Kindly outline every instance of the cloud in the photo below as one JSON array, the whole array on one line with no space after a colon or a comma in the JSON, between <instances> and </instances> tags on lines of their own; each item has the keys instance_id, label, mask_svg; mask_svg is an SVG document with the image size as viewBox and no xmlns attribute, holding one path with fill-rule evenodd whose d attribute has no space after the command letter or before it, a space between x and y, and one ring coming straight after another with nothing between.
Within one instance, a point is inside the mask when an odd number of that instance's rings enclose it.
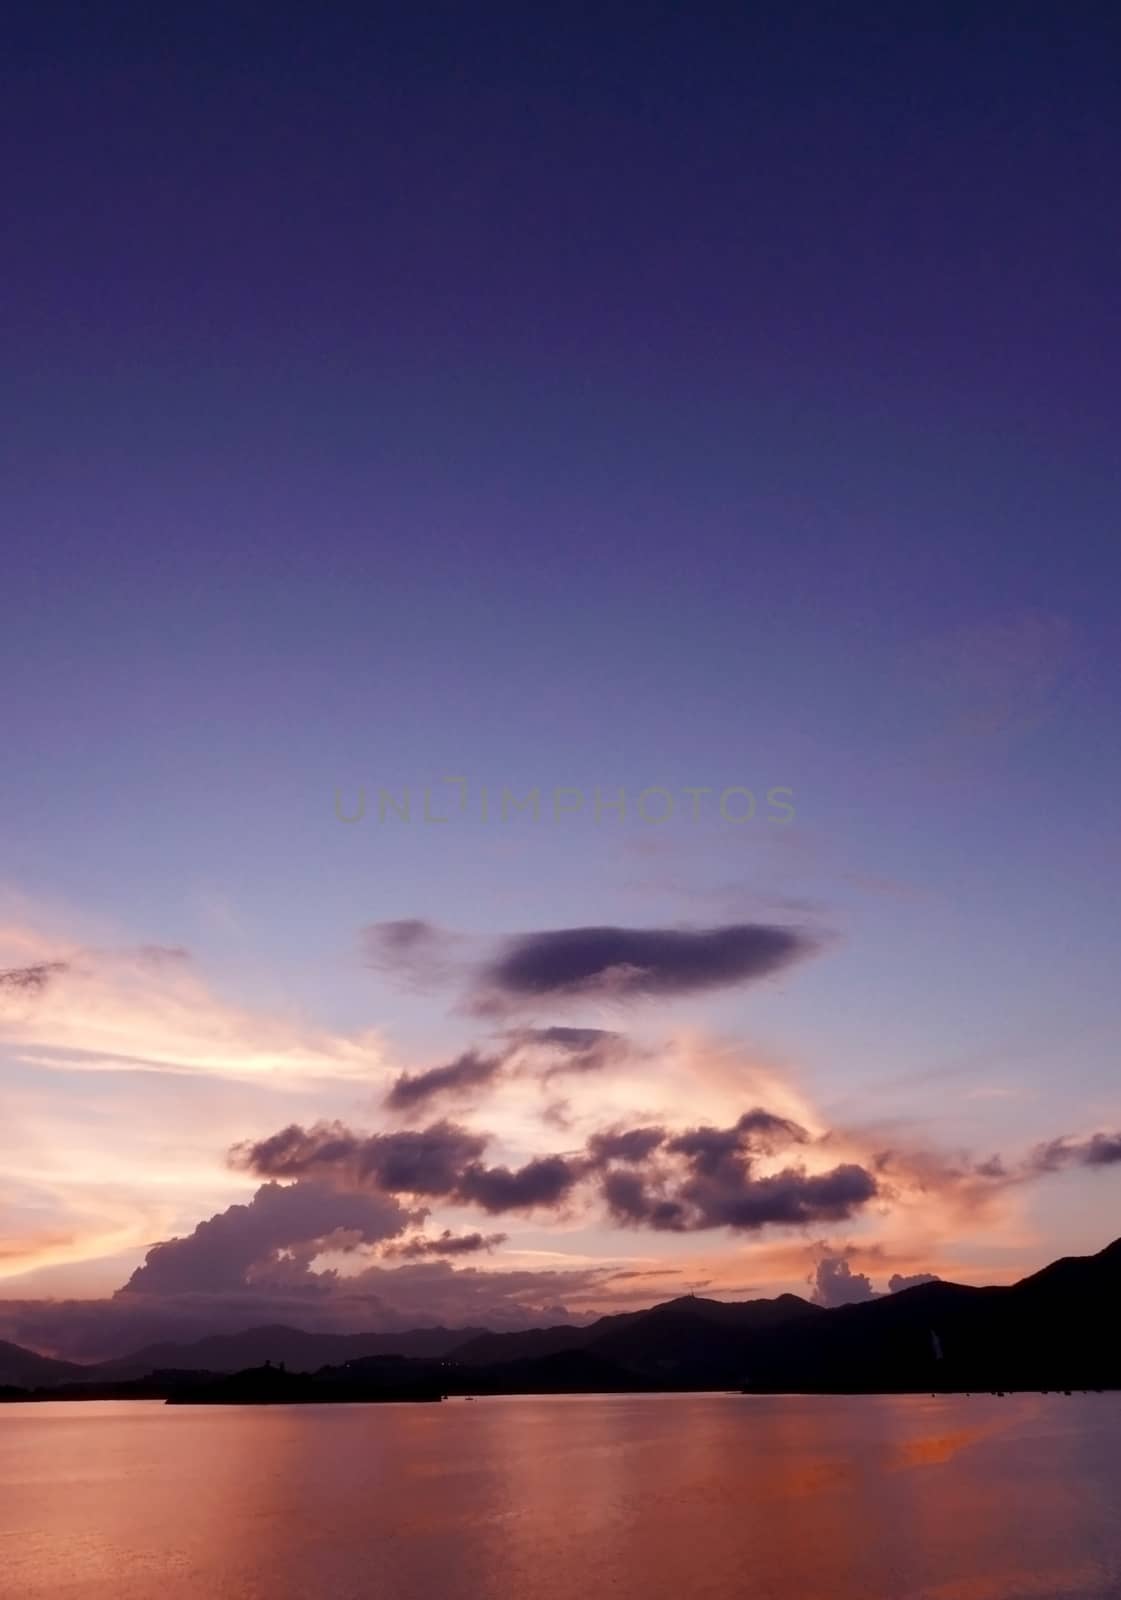
<instances>
[{"instance_id":1,"label":"cloud","mask_svg":"<svg viewBox=\"0 0 1121 1600\"><path fill-rule=\"evenodd\" d=\"M445 1095L463 1096L477 1090L493 1087L502 1079L517 1076L537 1076L544 1084L565 1073L581 1074L599 1070L631 1053L628 1041L618 1033L596 1028L553 1027L513 1029L500 1036L502 1044L486 1053L474 1048L466 1051L449 1063L414 1073L401 1072L384 1099L386 1107L403 1112Z\"/></svg>"},{"instance_id":2,"label":"cloud","mask_svg":"<svg viewBox=\"0 0 1121 1600\"><path fill-rule=\"evenodd\" d=\"M60 960L40 962L32 965L0 971L0 1000L6 996L34 997L40 995L54 978L68 970L68 963Z\"/></svg>"},{"instance_id":3,"label":"cloud","mask_svg":"<svg viewBox=\"0 0 1121 1600\"><path fill-rule=\"evenodd\" d=\"M663 1145L667 1138L666 1130L659 1127L640 1127L627 1130L614 1129L592 1135L588 1142L589 1157L595 1165L603 1165L614 1159L630 1163L642 1163L657 1149Z\"/></svg>"},{"instance_id":4,"label":"cloud","mask_svg":"<svg viewBox=\"0 0 1121 1600\"><path fill-rule=\"evenodd\" d=\"M1027 1177L1049 1174L1073 1166L1095 1167L1112 1165L1121 1162L1121 1133L1098 1132L1082 1139L1066 1136L1059 1137L1036 1146L1029 1155L1021 1170L1021 1175Z\"/></svg>"},{"instance_id":5,"label":"cloud","mask_svg":"<svg viewBox=\"0 0 1121 1600\"><path fill-rule=\"evenodd\" d=\"M489 960L473 964L463 957L464 936L415 917L369 924L362 933L366 964L409 988L427 991L456 981L466 986L465 1010L477 1016L499 1017L549 1001L665 999L741 985L768 976L818 948L821 940L798 928L768 923L733 923L707 928L636 928L600 926L553 929L517 935L502 942ZM604 1030L550 1027L510 1034L515 1046L545 1045L570 1056L569 1070L592 1070L606 1063L619 1046L618 1038Z\"/></svg>"},{"instance_id":6,"label":"cloud","mask_svg":"<svg viewBox=\"0 0 1121 1600\"><path fill-rule=\"evenodd\" d=\"M532 1159L515 1171L505 1167L487 1168L476 1162L464 1171L451 1197L461 1203L478 1206L490 1213L525 1210L540 1207L554 1209L567 1197L583 1175L585 1167L579 1162L555 1155Z\"/></svg>"},{"instance_id":7,"label":"cloud","mask_svg":"<svg viewBox=\"0 0 1121 1600\"><path fill-rule=\"evenodd\" d=\"M376 1187L388 1193L404 1192L432 1197L453 1195L463 1171L481 1157L489 1136L477 1134L457 1124L441 1121L421 1130L407 1130L386 1134L360 1135L337 1123L320 1123L307 1130L294 1124L261 1141L236 1145L231 1153L232 1164L266 1177L288 1178L319 1175L351 1188Z\"/></svg>"},{"instance_id":8,"label":"cloud","mask_svg":"<svg viewBox=\"0 0 1121 1600\"><path fill-rule=\"evenodd\" d=\"M720 1170L730 1159L748 1151L769 1154L792 1143L805 1144L809 1137L805 1129L791 1120L768 1112L760 1108L755 1108L742 1115L732 1127L724 1129L703 1126L692 1129L674 1138L667 1147L672 1153L679 1153L689 1158L696 1172L710 1176Z\"/></svg>"},{"instance_id":9,"label":"cloud","mask_svg":"<svg viewBox=\"0 0 1121 1600\"><path fill-rule=\"evenodd\" d=\"M368 966L408 989L424 993L448 983L461 971L462 964L458 951L463 942L462 936L423 919L411 918L378 922L369 925L362 931L362 946Z\"/></svg>"},{"instance_id":10,"label":"cloud","mask_svg":"<svg viewBox=\"0 0 1121 1600\"><path fill-rule=\"evenodd\" d=\"M214 994L200 971L179 947L150 945L122 948L78 946L19 927L0 926L0 963L16 952L25 960L0 972L0 1039L15 1061L32 1067L107 1072L130 1070L297 1083L310 1080L369 1078L385 1061L381 1037L370 1031L337 1035L305 1025L295 1017L276 1017L232 1006Z\"/></svg>"},{"instance_id":11,"label":"cloud","mask_svg":"<svg viewBox=\"0 0 1121 1600\"><path fill-rule=\"evenodd\" d=\"M659 1127L601 1130L591 1135L582 1154L536 1156L517 1169L484 1165L482 1157L490 1138L444 1120L417 1132L359 1135L336 1123L306 1130L294 1125L265 1140L234 1147L232 1163L266 1178L316 1176L344 1185L433 1198L494 1213L560 1208L586 1179L597 1179L599 1192L615 1221L681 1232L717 1228L753 1231L770 1224L796 1225L851 1217L878 1192L876 1178L861 1166L846 1162L816 1173L791 1165L777 1172L757 1173L755 1163L786 1145L806 1143L806 1131L788 1119L754 1107L728 1128L698 1127L670 1137ZM622 1173L611 1164L619 1160L631 1169Z\"/></svg>"},{"instance_id":12,"label":"cloud","mask_svg":"<svg viewBox=\"0 0 1121 1600\"><path fill-rule=\"evenodd\" d=\"M355 1134L338 1124L318 1126L307 1131L294 1125L265 1140L237 1147L230 1153L233 1163L263 1176L287 1177L319 1174L346 1186L376 1188L390 1194L405 1193L480 1208L491 1213L557 1206L582 1176L582 1165L559 1156L538 1157L514 1171L504 1166L486 1167L480 1159L490 1138L444 1120L423 1130L363 1136Z\"/></svg>"},{"instance_id":13,"label":"cloud","mask_svg":"<svg viewBox=\"0 0 1121 1600\"><path fill-rule=\"evenodd\" d=\"M503 1058L482 1056L471 1049L449 1063L412 1074L402 1071L385 1098L385 1104L395 1110L408 1109L442 1095L463 1093L493 1083L502 1070Z\"/></svg>"},{"instance_id":14,"label":"cloud","mask_svg":"<svg viewBox=\"0 0 1121 1600\"><path fill-rule=\"evenodd\" d=\"M812 1302L826 1308L865 1302L880 1297L866 1274L854 1272L845 1255L827 1254L819 1261L814 1272L808 1280L813 1286Z\"/></svg>"},{"instance_id":15,"label":"cloud","mask_svg":"<svg viewBox=\"0 0 1121 1600\"><path fill-rule=\"evenodd\" d=\"M611 1167L602 1180L602 1192L610 1214L620 1223L680 1232L725 1228L735 1231L756 1231L770 1225L802 1225L817 1221L845 1219L855 1214L879 1191L875 1177L858 1163L841 1163L826 1171L811 1172L799 1165L765 1173L758 1170L759 1157L770 1157L785 1146L807 1144L810 1135L798 1124L757 1107L744 1113L729 1127L698 1126L668 1138L661 1129L634 1130L649 1142L650 1160L644 1167L640 1147L630 1144L630 1135L615 1130L589 1140L589 1155L598 1166L615 1155L629 1164L629 1171Z\"/></svg>"},{"instance_id":16,"label":"cloud","mask_svg":"<svg viewBox=\"0 0 1121 1600\"><path fill-rule=\"evenodd\" d=\"M512 1041L509 1055L514 1056L525 1052L540 1053L551 1059L541 1072L542 1080L546 1082L560 1075L596 1072L624 1059L632 1053L632 1048L625 1036L613 1031L591 1027L554 1026L514 1030L506 1036Z\"/></svg>"},{"instance_id":17,"label":"cloud","mask_svg":"<svg viewBox=\"0 0 1121 1600\"><path fill-rule=\"evenodd\" d=\"M479 1232L458 1235L446 1228L439 1236L431 1238L415 1237L403 1243L387 1245L382 1251L382 1256L406 1259L423 1259L429 1257L454 1257L491 1251L497 1246L507 1241L508 1235L502 1232L483 1234Z\"/></svg>"},{"instance_id":18,"label":"cloud","mask_svg":"<svg viewBox=\"0 0 1121 1600\"><path fill-rule=\"evenodd\" d=\"M817 947L813 938L791 928L764 924L735 924L708 929L639 929L604 926L572 928L524 934L507 941L500 955L480 972L471 1008L479 1014L493 1014L538 1002L580 999L638 999L669 998L744 984L774 973Z\"/></svg>"},{"instance_id":19,"label":"cloud","mask_svg":"<svg viewBox=\"0 0 1121 1600\"><path fill-rule=\"evenodd\" d=\"M811 1174L800 1168L788 1168L769 1176L754 1178L746 1173L712 1180L698 1178L683 1187L681 1193L695 1217L694 1226L753 1230L775 1224L790 1226L847 1219L862 1209L877 1194L877 1182L865 1168L853 1163L843 1163L826 1172Z\"/></svg>"},{"instance_id":20,"label":"cloud","mask_svg":"<svg viewBox=\"0 0 1121 1600\"><path fill-rule=\"evenodd\" d=\"M305 1267L318 1253L378 1242L402 1232L409 1216L395 1199L387 1195L340 1190L325 1184L304 1181L284 1186L271 1181L261 1186L248 1204L236 1204L200 1223L190 1235L155 1244L120 1293L167 1294L217 1291L244 1287L252 1276L277 1265L282 1252L299 1249Z\"/></svg>"},{"instance_id":21,"label":"cloud","mask_svg":"<svg viewBox=\"0 0 1121 1600\"><path fill-rule=\"evenodd\" d=\"M897 1293L923 1284L942 1281L937 1274L926 1272L921 1272L908 1275L897 1273L893 1274L888 1281L888 1289L890 1293Z\"/></svg>"}]
</instances>

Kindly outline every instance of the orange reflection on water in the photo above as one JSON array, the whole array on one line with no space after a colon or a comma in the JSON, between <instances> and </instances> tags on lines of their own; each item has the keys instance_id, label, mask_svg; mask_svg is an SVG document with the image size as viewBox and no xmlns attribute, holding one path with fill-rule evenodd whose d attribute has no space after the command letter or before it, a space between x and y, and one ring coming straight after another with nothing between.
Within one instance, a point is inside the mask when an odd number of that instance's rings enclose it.
<instances>
[{"instance_id":1,"label":"orange reflection on water","mask_svg":"<svg viewBox=\"0 0 1121 1600\"><path fill-rule=\"evenodd\" d=\"M0 1406L0 1600L304 1600L321 1594L333 1600L507 1600L575 1600L603 1592L621 1600L749 1594L757 1600L1000 1600L1121 1594L1121 1534L1114 1511L1115 1481L1121 1474L1121 1396L1073 1398L638 1396L495 1399L411 1407L167 1408L151 1403Z\"/></svg>"}]
</instances>

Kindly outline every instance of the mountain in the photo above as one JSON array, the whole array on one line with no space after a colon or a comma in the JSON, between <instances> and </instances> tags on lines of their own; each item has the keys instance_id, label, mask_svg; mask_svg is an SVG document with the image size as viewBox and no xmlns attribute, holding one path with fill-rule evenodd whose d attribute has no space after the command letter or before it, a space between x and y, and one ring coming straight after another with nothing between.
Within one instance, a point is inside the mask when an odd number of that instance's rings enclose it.
<instances>
[{"instance_id":1,"label":"mountain","mask_svg":"<svg viewBox=\"0 0 1121 1600\"><path fill-rule=\"evenodd\" d=\"M281 1326L145 1348L122 1360L81 1368L0 1343L0 1399L37 1398L179 1393L187 1383L284 1363L290 1375L314 1374L316 1381L387 1388L422 1384L448 1394L595 1392L647 1389L743 1388L755 1392L879 1392L1121 1388L1121 1346L1116 1338L1116 1306L1121 1303L1120 1239L1092 1257L1064 1258L1009 1287L976 1287L936 1281L854 1305L824 1310L792 1294L732 1304L687 1296L645 1310L609 1315L582 1327L564 1325L518 1332L435 1328L351 1335L315 1334ZM248 1379L281 1392L283 1382Z\"/></svg>"},{"instance_id":2,"label":"mountain","mask_svg":"<svg viewBox=\"0 0 1121 1600\"><path fill-rule=\"evenodd\" d=\"M972 1287L944 1282L928 1283L869 1302L838 1308L787 1326L778 1335L767 1335L746 1352L746 1385L752 1389L834 1391L933 1389L977 1390L1121 1387L1121 1349L1116 1338L1115 1307L1121 1300L1121 1239L1092 1257L1066 1258L1009 1287Z\"/></svg>"},{"instance_id":3,"label":"mountain","mask_svg":"<svg viewBox=\"0 0 1121 1600\"><path fill-rule=\"evenodd\" d=\"M83 1377L88 1369L75 1364L46 1357L11 1343L0 1341L0 1386L29 1387L59 1383Z\"/></svg>"},{"instance_id":4,"label":"mountain","mask_svg":"<svg viewBox=\"0 0 1121 1600\"><path fill-rule=\"evenodd\" d=\"M351 1334L314 1333L283 1325L254 1327L235 1334L212 1335L192 1342L152 1344L124 1357L80 1369L87 1377L103 1380L131 1379L158 1370L197 1370L215 1373L231 1373L262 1367L267 1363L309 1373L327 1365L341 1365L355 1359L390 1354L439 1359L465 1341L486 1330L467 1329L421 1328L395 1333L374 1332Z\"/></svg>"},{"instance_id":5,"label":"mountain","mask_svg":"<svg viewBox=\"0 0 1121 1600\"><path fill-rule=\"evenodd\" d=\"M594 1349L602 1358L614 1361L643 1360L645 1351L654 1360L656 1348L669 1355L668 1346L701 1343L716 1348L730 1342L722 1335L728 1331L781 1325L792 1317L815 1314L818 1309L795 1295L730 1304L688 1295L645 1310L609 1315L581 1327L566 1325L508 1333L485 1333L454 1349L452 1356L456 1363L478 1366L546 1357L570 1351Z\"/></svg>"}]
</instances>

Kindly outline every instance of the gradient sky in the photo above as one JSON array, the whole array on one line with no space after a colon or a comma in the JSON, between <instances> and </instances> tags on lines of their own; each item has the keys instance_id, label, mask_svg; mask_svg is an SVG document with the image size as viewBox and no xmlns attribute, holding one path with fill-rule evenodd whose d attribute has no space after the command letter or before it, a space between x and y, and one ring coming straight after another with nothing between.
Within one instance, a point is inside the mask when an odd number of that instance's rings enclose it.
<instances>
[{"instance_id":1,"label":"gradient sky","mask_svg":"<svg viewBox=\"0 0 1121 1600\"><path fill-rule=\"evenodd\" d=\"M0 969L43 973L0 990L0 1335L91 1355L128 1339L123 1315L143 1299L148 1328L283 1319L517 1321L653 1300L698 1284L717 1294L829 1291L823 1260L884 1288L895 1271L1001 1282L1117 1235L1121 1163L1087 1154L1121 1126L1117 1068L1119 521L1119 45L1112 7L691 6L483 7L17 7L0 68L11 162L4 245L4 339ZM875 1198L844 1216L754 1227L626 1225L583 1183L556 1204L494 1213L447 1195L385 1234L271 1233L237 1285L198 1278L110 1302L155 1245L252 1199L265 1174L230 1161L231 1146L334 1118L364 1136L448 1119L491 1136L485 1160L517 1169L616 1127L728 1128L756 1105L807 1130L792 1152L750 1152L751 1176L855 1164L878 1174ZM574 928L706 929L749 925L795 930L803 959L714 986L635 994L616 980L479 1015L483 973L523 935ZM630 1043L581 1073L534 1046L470 1091L432 1096L410 1117L384 1104L397 1075L509 1049L511 1027L611 1029ZM380 924L431 924L420 975L374 959ZM443 1231L507 1237L463 1257L392 1253ZM542 790L542 819L496 817L501 790ZM718 796L733 786L756 794L753 820L722 820ZM648 785L676 797L665 824L634 814ZM412 817L377 819L381 789L412 792ZM582 810L552 817L556 788L580 790ZM354 1174L317 1177L347 1208ZM789 791L790 822L765 805L771 788ZM595 789L630 812L594 816Z\"/></svg>"}]
</instances>

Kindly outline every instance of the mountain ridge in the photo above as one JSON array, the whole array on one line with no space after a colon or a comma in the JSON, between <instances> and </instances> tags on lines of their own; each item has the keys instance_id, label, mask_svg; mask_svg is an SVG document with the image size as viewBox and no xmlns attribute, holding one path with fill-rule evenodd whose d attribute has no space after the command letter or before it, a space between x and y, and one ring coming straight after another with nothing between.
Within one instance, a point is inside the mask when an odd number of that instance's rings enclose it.
<instances>
[{"instance_id":1,"label":"mountain ridge","mask_svg":"<svg viewBox=\"0 0 1121 1600\"><path fill-rule=\"evenodd\" d=\"M683 1296L639 1310L608 1314L591 1322L504 1332L485 1329L418 1328L389 1333L321 1334L275 1324L188 1342L150 1345L119 1359L81 1366L0 1342L0 1384L48 1393L52 1388L123 1384L164 1372L224 1374L273 1364L294 1371L371 1372L388 1362L400 1363L398 1372L437 1374L448 1392L554 1392L587 1388L744 1388L757 1391L864 1392L918 1389L1121 1387L1121 1343L1115 1338L1116 1305L1121 1303L1121 1244L1120 1238L1092 1256L1061 1258L1009 1286L974 1286L938 1280L858 1303L826 1309L792 1294L736 1302Z\"/></svg>"}]
</instances>

